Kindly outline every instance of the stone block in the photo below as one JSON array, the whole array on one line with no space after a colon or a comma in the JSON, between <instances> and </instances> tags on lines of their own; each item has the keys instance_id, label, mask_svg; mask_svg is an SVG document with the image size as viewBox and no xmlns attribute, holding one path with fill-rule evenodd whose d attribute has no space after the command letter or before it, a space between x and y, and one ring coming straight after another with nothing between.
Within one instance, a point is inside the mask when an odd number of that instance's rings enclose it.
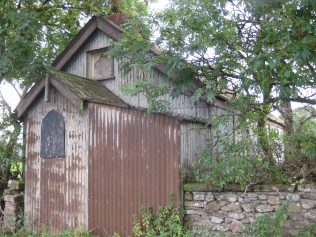
<instances>
[{"instance_id":1,"label":"stone block","mask_svg":"<svg viewBox=\"0 0 316 237\"><path fill-rule=\"evenodd\" d=\"M301 204L297 203L290 203L289 206L288 212L291 213L300 213L302 212L302 208Z\"/></svg>"},{"instance_id":2,"label":"stone block","mask_svg":"<svg viewBox=\"0 0 316 237\"><path fill-rule=\"evenodd\" d=\"M230 228L233 233L241 233L244 229L244 224L242 222L235 220L231 223Z\"/></svg>"},{"instance_id":3,"label":"stone block","mask_svg":"<svg viewBox=\"0 0 316 237\"><path fill-rule=\"evenodd\" d=\"M194 210L185 210L185 214L188 215L199 215L202 213L200 211Z\"/></svg>"},{"instance_id":4,"label":"stone block","mask_svg":"<svg viewBox=\"0 0 316 237\"><path fill-rule=\"evenodd\" d=\"M238 202L241 203L245 203L244 198L240 197L238 197Z\"/></svg>"},{"instance_id":5,"label":"stone block","mask_svg":"<svg viewBox=\"0 0 316 237\"><path fill-rule=\"evenodd\" d=\"M23 202L24 198L22 194L18 194L14 195L5 195L4 197L4 201L6 202L10 202L14 203Z\"/></svg>"},{"instance_id":6,"label":"stone block","mask_svg":"<svg viewBox=\"0 0 316 237\"><path fill-rule=\"evenodd\" d=\"M240 220L244 218L245 218L245 214L241 213L237 213L233 212L231 213L230 214L229 212L228 217L233 219L236 220Z\"/></svg>"},{"instance_id":7,"label":"stone block","mask_svg":"<svg viewBox=\"0 0 316 237\"><path fill-rule=\"evenodd\" d=\"M303 199L301 200L302 206L304 209L312 209L316 207L316 202L315 200Z\"/></svg>"},{"instance_id":8,"label":"stone block","mask_svg":"<svg viewBox=\"0 0 316 237\"><path fill-rule=\"evenodd\" d=\"M242 204L241 206L244 211L250 213L248 212L253 212L254 211L254 207L250 204Z\"/></svg>"},{"instance_id":9,"label":"stone block","mask_svg":"<svg viewBox=\"0 0 316 237\"><path fill-rule=\"evenodd\" d=\"M291 229L284 229L282 233L282 236L290 237L294 237L299 236L300 231L299 230Z\"/></svg>"},{"instance_id":10,"label":"stone block","mask_svg":"<svg viewBox=\"0 0 316 237\"><path fill-rule=\"evenodd\" d=\"M266 200L267 199L267 195L265 194L258 194L258 199L262 200Z\"/></svg>"},{"instance_id":11,"label":"stone block","mask_svg":"<svg viewBox=\"0 0 316 237\"><path fill-rule=\"evenodd\" d=\"M225 194L217 194L216 196L215 194L215 199L221 201L227 201L227 195Z\"/></svg>"},{"instance_id":12,"label":"stone block","mask_svg":"<svg viewBox=\"0 0 316 237\"><path fill-rule=\"evenodd\" d=\"M17 190L20 191L24 190L24 182L16 180L9 180L8 185L9 189L13 190Z\"/></svg>"},{"instance_id":13,"label":"stone block","mask_svg":"<svg viewBox=\"0 0 316 237\"><path fill-rule=\"evenodd\" d=\"M239 184L228 184L224 187L224 191L233 192L242 192L245 190L241 189L241 188Z\"/></svg>"},{"instance_id":14,"label":"stone block","mask_svg":"<svg viewBox=\"0 0 316 237\"><path fill-rule=\"evenodd\" d=\"M293 192L294 188L294 186L278 184L276 185L267 184L265 185L254 185L253 190L253 191L260 192Z\"/></svg>"},{"instance_id":15,"label":"stone block","mask_svg":"<svg viewBox=\"0 0 316 237\"><path fill-rule=\"evenodd\" d=\"M214 201L215 197L214 196L211 192L208 192L205 198L206 203L207 202Z\"/></svg>"},{"instance_id":16,"label":"stone block","mask_svg":"<svg viewBox=\"0 0 316 237\"><path fill-rule=\"evenodd\" d=\"M214 202L210 202L206 204L204 208L207 210L214 211L215 211L219 210L221 206L220 207L220 202L216 201L212 201Z\"/></svg>"},{"instance_id":17,"label":"stone block","mask_svg":"<svg viewBox=\"0 0 316 237\"><path fill-rule=\"evenodd\" d=\"M227 194L226 198L228 202L236 202L238 200L238 196L235 194Z\"/></svg>"},{"instance_id":18,"label":"stone block","mask_svg":"<svg viewBox=\"0 0 316 237\"><path fill-rule=\"evenodd\" d=\"M316 200L316 192L311 192L309 193L301 193L301 197L304 199L307 199Z\"/></svg>"},{"instance_id":19,"label":"stone block","mask_svg":"<svg viewBox=\"0 0 316 237\"><path fill-rule=\"evenodd\" d=\"M272 212L276 209L275 208L269 205L259 205L255 207L256 211L261 213Z\"/></svg>"},{"instance_id":20,"label":"stone block","mask_svg":"<svg viewBox=\"0 0 316 237\"><path fill-rule=\"evenodd\" d=\"M285 200L288 193L280 192L279 194L279 198L282 200Z\"/></svg>"},{"instance_id":21,"label":"stone block","mask_svg":"<svg viewBox=\"0 0 316 237\"><path fill-rule=\"evenodd\" d=\"M313 221L313 224L315 222L316 218L316 209L312 209L314 210L311 210L305 213L305 215L304 215L306 219L309 219Z\"/></svg>"},{"instance_id":22,"label":"stone block","mask_svg":"<svg viewBox=\"0 0 316 237\"><path fill-rule=\"evenodd\" d=\"M300 220L300 221L305 219L304 215L302 214L304 213L289 213L288 218L291 220L295 221Z\"/></svg>"},{"instance_id":23,"label":"stone block","mask_svg":"<svg viewBox=\"0 0 316 237\"><path fill-rule=\"evenodd\" d=\"M258 195L259 194L253 193L248 193L247 192L246 197L250 198L254 198L257 199Z\"/></svg>"},{"instance_id":24,"label":"stone block","mask_svg":"<svg viewBox=\"0 0 316 237\"><path fill-rule=\"evenodd\" d=\"M309 192L316 192L316 184L300 184L299 186L298 184L297 190L300 192L308 193Z\"/></svg>"},{"instance_id":25,"label":"stone block","mask_svg":"<svg viewBox=\"0 0 316 237\"><path fill-rule=\"evenodd\" d=\"M225 232L230 229L226 226L224 225L212 225L212 230L219 231L223 231Z\"/></svg>"},{"instance_id":26,"label":"stone block","mask_svg":"<svg viewBox=\"0 0 316 237\"><path fill-rule=\"evenodd\" d=\"M184 218L185 221L196 222L202 221L201 220L201 216L199 215L185 215Z\"/></svg>"},{"instance_id":27,"label":"stone block","mask_svg":"<svg viewBox=\"0 0 316 237\"><path fill-rule=\"evenodd\" d=\"M230 212L240 212L242 211L241 207L239 203L231 203L225 206L221 207L221 211L222 210Z\"/></svg>"},{"instance_id":28,"label":"stone block","mask_svg":"<svg viewBox=\"0 0 316 237\"><path fill-rule=\"evenodd\" d=\"M198 201L204 201L205 199L206 193L202 192L195 192L191 193L193 194L193 200Z\"/></svg>"},{"instance_id":29,"label":"stone block","mask_svg":"<svg viewBox=\"0 0 316 237\"><path fill-rule=\"evenodd\" d=\"M294 202L299 202L301 199L300 194L288 194L286 198L286 200L288 200Z\"/></svg>"},{"instance_id":30,"label":"stone block","mask_svg":"<svg viewBox=\"0 0 316 237\"><path fill-rule=\"evenodd\" d=\"M248 224L251 223L251 222L249 218L246 218L240 221L244 224Z\"/></svg>"},{"instance_id":31,"label":"stone block","mask_svg":"<svg viewBox=\"0 0 316 237\"><path fill-rule=\"evenodd\" d=\"M227 218L228 214L228 212L220 210L219 210L215 212L214 211L213 215L220 218L224 219Z\"/></svg>"},{"instance_id":32,"label":"stone block","mask_svg":"<svg viewBox=\"0 0 316 237\"><path fill-rule=\"evenodd\" d=\"M210 219L210 221L214 224L219 224L224 222L224 220L225 219L214 216L212 216Z\"/></svg>"},{"instance_id":33,"label":"stone block","mask_svg":"<svg viewBox=\"0 0 316 237\"><path fill-rule=\"evenodd\" d=\"M280 200L278 196L268 196L267 201L269 204L274 205L279 205L280 204Z\"/></svg>"},{"instance_id":34,"label":"stone block","mask_svg":"<svg viewBox=\"0 0 316 237\"><path fill-rule=\"evenodd\" d=\"M190 209L190 207L203 208L205 204L204 202L198 201L186 201L184 204L185 207L189 207Z\"/></svg>"},{"instance_id":35,"label":"stone block","mask_svg":"<svg viewBox=\"0 0 316 237\"><path fill-rule=\"evenodd\" d=\"M297 221L293 222L292 228L293 226L294 228L295 229L304 229L309 223L308 221L304 220L300 221Z\"/></svg>"},{"instance_id":36,"label":"stone block","mask_svg":"<svg viewBox=\"0 0 316 237\"><path fill-rule=\"evenodd\" d=\"M221 207L227 205L229 203L226 201L220 201L219 203Z\"/></svg>"},{"instance_id":37,"label":"stone block","mask_svg":"<svg viewBox=\"0 0 316 237\"><path fill-rule=\"evenodd\" d=\"M185 192L184 199L187 200L192 201L193 200L193 196L191 192Z\"/></svg>"},{"instance_id":38,"label":"stone block","mask_svg":"<svg viewBox=\"0 0 316 237\"><path fill-rule=\"evenodd\" d=\"M199 226L208 227L212 226L212 224L210 220L201 220L198 224Z\"/></svg>"}]
</instances>

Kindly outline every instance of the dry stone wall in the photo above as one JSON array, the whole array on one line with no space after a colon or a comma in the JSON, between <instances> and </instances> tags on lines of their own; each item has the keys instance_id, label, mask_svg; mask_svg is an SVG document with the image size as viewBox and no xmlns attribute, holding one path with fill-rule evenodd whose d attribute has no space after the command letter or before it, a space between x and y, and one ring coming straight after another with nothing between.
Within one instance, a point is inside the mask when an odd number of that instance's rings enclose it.
<instances>
[{"instance_id":1,"label":"dry stone wall","mask_svg":"<svg viewBox=\"0 0 316 237\"><path fill-rule=\"evenodd\" d=\"M22 225L22 219L24 203L24 197L23 193L24 187L24 183L20 181L10 180L8 184L8 189L4 189L4 200L5 204L4 207L3 216L2 231L7 232L12 232L16 231L17 228Z\"/></svg>"},{"instance_id":2,"label":"dry stone wall","mask_svg":"<svg viewBox=\"0 0 316 237\"><path fill-rule=\"evenodd\" d=\"M285 224L284 231L284 236L296 236L308 225L316 222L316 185L303 185L298 187L269 185L258 185L250 188L252 190L245 193L236 186L229 186L223 191L215 190L211 190L205 186L201 185L197 188L193 185L184 185L185 225L192 227L205 227L211 229L213 237L219 234L222 230L227 236L233 236L242 233L246 225L255 220L255 218L263 214L273 212L285 202L290 200L288 218Z\"/></svg>"}]
</instances>

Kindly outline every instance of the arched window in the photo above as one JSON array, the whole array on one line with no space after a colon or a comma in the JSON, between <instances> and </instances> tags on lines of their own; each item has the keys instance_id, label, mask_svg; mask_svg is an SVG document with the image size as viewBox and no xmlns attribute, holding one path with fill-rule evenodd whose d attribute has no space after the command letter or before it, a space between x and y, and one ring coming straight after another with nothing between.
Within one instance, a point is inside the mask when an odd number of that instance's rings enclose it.
<instances>
[{"instance_id":1,"label":"arched window","mask_svg":"<svg viewBox=\"0 0 316 237\"><path fill-rule=\"evenodd\" d=\"M41 149L40 154L42 158L51 158L64 157L65 155L65 125L63 117L60 113L54 110L48 112L42 121L41 132Z\"/></svg>"}]
</instances>

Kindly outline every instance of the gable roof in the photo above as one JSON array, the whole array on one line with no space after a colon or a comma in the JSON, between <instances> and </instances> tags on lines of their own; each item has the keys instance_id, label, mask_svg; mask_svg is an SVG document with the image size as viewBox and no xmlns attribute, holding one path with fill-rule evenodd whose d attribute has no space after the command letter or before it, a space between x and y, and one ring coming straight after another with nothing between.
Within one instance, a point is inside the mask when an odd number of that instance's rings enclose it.
<instances>
[{"instance_id":1,"label":"gable roof","mask_svg":"<svg viewBox=\"0 0 316 237\"><path fill-rule=\"evenodd\" d=\"M52 66L59 70L61 70L78 50L89 38L96 30L100 30L111 38L116 41L120 39L124 30L121 27L105 17L93 16L85 25L79 32L71 41L63 51L54 61L52 64ZM157 65L155 68L163 74L167 75L164 65ZM154 48L150 50L153 54L157 55L161 53L158 48Z\"/></svg>"},{"instance_id":2,"label":"gable roof","mask_svg":"<svg viewBox=\"0 0 316 237\"><path fill-rule=\"evenodd\" d=\"M76 76L60 71L52 70L49 79L49 83L53 86L64 96L76 106L80 108L82 107L82 103L87 102L91 102L104 104L118 106L127 108L129 106L102 84L100 82ZM39 95L44 91L45 87L45 81L46 80L42 79L34 85L28 93L22 98L20 102L16 108L18 118L21 118L23 115L32 104Z\"/></svg>"}]
</instances>

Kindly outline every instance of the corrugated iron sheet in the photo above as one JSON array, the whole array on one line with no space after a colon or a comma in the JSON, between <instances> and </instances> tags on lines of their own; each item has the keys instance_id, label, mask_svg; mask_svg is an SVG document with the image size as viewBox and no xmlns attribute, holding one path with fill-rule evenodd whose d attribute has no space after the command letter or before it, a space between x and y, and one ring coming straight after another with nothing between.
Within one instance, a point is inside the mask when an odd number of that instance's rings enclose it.
<instances>
[{"instance_id":1,"label":"corrugated iron sheet","mask_svg":"<svg viewBox=\"0 0 316 237\"><path fill-rule=\"evenodd\" d=\"M87 202L88 180L87 182L88 169L87 165L88 143L87 125L88 121L87 113L84 113L76 108L53 88L51 88L51 102L43 102L43 94L29 111L26 117L26 149L25 180L26 184L25 189L25 220L35 229L45 227L50 231L57 232L69 228L87 227L87 217L88 211ZM58 111L63 115L65 122L65 157L44 159L40 157L41 122L45 115L53 109Z\"/></svg>"},{"instance_id":2,"label":"corrugated iron sheet","mask_svg":"<svg viewBox=\"0 0 316 237\"><path fill-rule=\"evenodd\" d=\"M176 203L179 199L180 187L179 182L180 144L178 121L168 117L145 113L140 111L94 104L89 104L90 120L89 170L89 229L92 229L94 234L105 236L118 232L122 237L131 234L132 220L133 213L139 215L141 205L149 205L157 208L167 203L169 194L174 192Z\"/></svg>"},{"instance_id":3,"label":"corrugated iron sheet","mask_svg":"<svg viewBox=\"0 0 316 237\"><path fill-rule=\"evenodd\" d=\"M50 231L55 232L63 230L66 228L65 211L66 213L65 184L65 158L53 158L47 159L42 159L41 170L41 176L40 189L41 193L40 202L40 224L45 227L47 227Z\"/></svg>"}]
</instances>

